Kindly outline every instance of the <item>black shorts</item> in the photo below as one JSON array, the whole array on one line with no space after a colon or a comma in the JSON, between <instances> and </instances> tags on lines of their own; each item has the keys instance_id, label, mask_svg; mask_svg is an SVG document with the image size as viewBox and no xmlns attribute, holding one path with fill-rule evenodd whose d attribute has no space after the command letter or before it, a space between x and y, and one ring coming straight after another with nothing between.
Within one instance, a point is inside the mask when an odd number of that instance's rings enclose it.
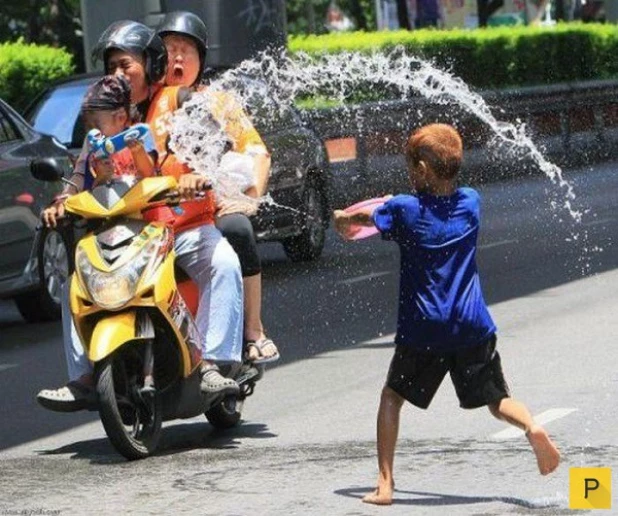
<instances>
[{"instance_id":1,"label":"black shorts","mask_svg":"<svg viewBox=\"0 0 618 516\"><path fill-rule=\"evenodd\" d=\"M397 345L389 370L386 385L413 405L424 409L428 408L445 375L449 372L462 408L477 408L493 403L510 396L508 387L504 378L499 354L496 350L496 336L494 335L477 346L450 351L427 351L404 345Z\"/></svg>"}]
</instances>

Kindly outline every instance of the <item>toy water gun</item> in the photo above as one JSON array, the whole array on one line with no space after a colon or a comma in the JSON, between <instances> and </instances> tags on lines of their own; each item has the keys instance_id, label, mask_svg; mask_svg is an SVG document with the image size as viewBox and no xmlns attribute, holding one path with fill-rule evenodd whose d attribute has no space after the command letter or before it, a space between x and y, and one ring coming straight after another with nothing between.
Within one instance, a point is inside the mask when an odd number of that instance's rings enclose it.
<instances>
[{"instance_id":1,"label":"toy water gun","mask_svg":"<svg viewBox=\"0 0 618 516\"><path fill-rule=\"evenodd\" d=\"M150 130L149 125L144 123L140 123L132 126L122 132L110 137L106 137L97 129L93 129L87 133L87 137L88 145L90 153L95 157L100 159L108 157L126 148L128 142L138 140L144 141Z\"/></svg>"},{"instance_id":2,"label":"toy water gun","mask_svg":"<svg viewBox=\"0 0 618 516\"><path fill-rule=\"evenodd\" d=\"M375 209L381 206L391 198L391 196L386 196L384 197L367 199L354 204L344 209L345 213L352 213L360 209ZM374 226L369 227L365 226L351 225L351 231L353 235L350 239L353 240L357 240L364 239L379 233L379 230Z\"/></svg>"}]
</instances>

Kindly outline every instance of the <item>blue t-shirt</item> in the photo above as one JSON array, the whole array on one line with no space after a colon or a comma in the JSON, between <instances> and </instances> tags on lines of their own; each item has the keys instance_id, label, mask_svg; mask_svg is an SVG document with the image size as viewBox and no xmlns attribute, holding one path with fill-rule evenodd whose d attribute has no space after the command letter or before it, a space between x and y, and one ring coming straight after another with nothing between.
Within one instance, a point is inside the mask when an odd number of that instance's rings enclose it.
<instances>
[{"instance_id":1,"label":"blue t-shirt","mask_svg":"<svg viewBox=\"0 0 618 516\"><path fill-rule=\"evenodd\" d=\"M374 211L373 219L383 238L397 242L400 248L401 259L399 306L396 343L431 350L449 350L479 344L497 330L489 313L482 294L475 258L480 217L480 196L473 188L460 188L450 196L434 196L426 194L396 196Z\"/></svg>"}]
</instances>

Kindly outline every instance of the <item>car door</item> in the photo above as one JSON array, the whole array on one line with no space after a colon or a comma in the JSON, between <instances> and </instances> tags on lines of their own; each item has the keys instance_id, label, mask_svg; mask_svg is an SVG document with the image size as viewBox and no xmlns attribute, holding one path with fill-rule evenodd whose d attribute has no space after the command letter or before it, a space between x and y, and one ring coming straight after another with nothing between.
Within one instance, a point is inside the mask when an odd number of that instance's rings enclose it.
<instances>
[{"instance_id":1,"label":"car door","mask_svg":"<svg viewBox=\"0 0 618 516\"><path fill-rule=\"evenodd\" d=\"M12 121L8 113L0 103L0 281L16 276L22 273L28 261L31 251L38 219L32 210L37 198L36 186L32 187L33 180L30 175L29 168L30 157L24 149L25 142L24 136Z\"/></svg>"}]
</instances>

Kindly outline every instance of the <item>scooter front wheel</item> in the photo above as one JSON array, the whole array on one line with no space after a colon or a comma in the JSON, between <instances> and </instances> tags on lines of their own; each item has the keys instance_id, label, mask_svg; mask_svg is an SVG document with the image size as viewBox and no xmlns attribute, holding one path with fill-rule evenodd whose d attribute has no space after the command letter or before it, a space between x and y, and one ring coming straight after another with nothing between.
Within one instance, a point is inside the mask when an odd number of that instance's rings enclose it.
<instances>
[{"instance_id":1,"label":"scooter front wheel","mask_svg":"<svg viewBox=\"0 0 618 516\"><path fill-rule=\"evenodd\" d=\"M162 421L160 404L156 392L145 394L142 389L141 364L140 360L130 360L120 352L116 352L99 363L95 369L100 418L108 437L117 451L129 460L142 459L152 454L157 447L161 434Z\"/></svg>"}]
</instances>

